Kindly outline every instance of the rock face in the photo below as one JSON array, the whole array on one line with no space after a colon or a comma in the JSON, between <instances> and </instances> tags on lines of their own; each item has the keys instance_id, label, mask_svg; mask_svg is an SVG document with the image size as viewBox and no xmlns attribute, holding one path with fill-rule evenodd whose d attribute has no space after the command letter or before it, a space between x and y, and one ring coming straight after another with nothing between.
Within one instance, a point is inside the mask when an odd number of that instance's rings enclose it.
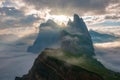
<instances>
[{"instance_id":1,"label":"rock face","mask_svg":"<svg viewBox=\"0 0 120 80\"><path fill-rule=\"evenodd\" d=\"M102 80L104 79L100 76L92 72L86 70L80 67L69 64L63 61L57 59L46 54L51 54L48 52L52 51L57 52L57 50L51 49L47 49L40 54L42 55L39 55L37 59L36 59L32 68L26 76L25 74L22 78L16 77L16 79L14 80Z\"/></svg>"},{"instance_id":2,"label":"rock face","mask_svg":"<svg viewBox=\"0 0 120 80\"><path fill-rule=\"evenodd\" d=\"M76 14L75 13L73 22L69 21L68 23L68 27L67 29L62 31L61 34L61 39L62 37L61 41L62 39L61 46L62 49L71 53L78 54L83 55L81 54L94 55L94 51L93 44L91 38L91 37L85 24L82 18L78 18L80 17Z\"/></svg>"},{"instance_id":3,"label":"rock face","mask_svg":"<svg viewBox=\"0 0 120 80\"><path fill-rule=\"evenodd\" d=\"M94 55L94 50L90 34L89 33L87 27L82 18L78 18L80 17L76 14L74 14L74 19L73 21L69 20L68 23L67 27L63 29L60 29L60 25L59 27L53 20L49 20L45 23L42 23L40 26L40 31L37 38L32 46L29 47L27 51L30 52L34 53L38 53L42 51L46 48L52 48L50 47L57 44L57 47L61 47L63 50L68 51L71 53L75 54L79 54L81 55L83 54Z\"/></svg>"},{"instance_id":4,"label":"rock face","mask_svg":"<svg viewBox=\"0 0 120 80\"><path fill-rule=\"evenodd\" d=\"M39 32L37 37L32 46L31 46L26 50L29 52L35 53L39 53L44 50L44 49L50 47L48 48L53 47L53 44L56 48L56 43L58 46L60 39L60 32L58 28L60 27L52 20L48 20L47 22L41 24L39 28Z\"/></svg>"}]
</instances>

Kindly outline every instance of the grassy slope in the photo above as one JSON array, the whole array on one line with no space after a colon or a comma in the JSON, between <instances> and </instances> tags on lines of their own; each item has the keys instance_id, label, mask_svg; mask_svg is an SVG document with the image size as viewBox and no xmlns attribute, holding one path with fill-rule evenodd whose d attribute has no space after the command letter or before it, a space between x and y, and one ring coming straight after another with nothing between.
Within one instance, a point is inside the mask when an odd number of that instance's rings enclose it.
<instances>
[{"instance_id":1,"label":"grassy slope","mask_svg":"<svg viewBox=\"0 0 120 80\"><path fill-rule=\"evenodd\" d=\"M60 50L55 50L57 51L51 50L47 50L47 55L50 56L51 56L58 59L74 65L76 65L88 70L96 73L100 75L105 79L103 80L120 80L120 74L119 73L115 73L115 72L109 70L103 66L100 62L93 58L89 56L83 55L77 55L73 54Z\"/></svg>"}]
</instances>

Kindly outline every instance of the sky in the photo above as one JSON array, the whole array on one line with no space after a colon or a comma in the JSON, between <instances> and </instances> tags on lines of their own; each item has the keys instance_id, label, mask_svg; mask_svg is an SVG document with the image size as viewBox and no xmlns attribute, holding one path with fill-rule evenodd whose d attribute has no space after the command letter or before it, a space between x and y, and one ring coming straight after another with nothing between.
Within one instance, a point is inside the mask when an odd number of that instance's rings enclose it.
<instances>
[{"instance_id":1,"label":"sky","mask_svg":"<svg viewBox=\"0 0 120 80\"><path fill-rule=\"evenodd\" d=\"M91 29L103 35L109 35L113 37L120 37L120 0L0 0L0 61L2 61L0 67L0 71L1 71L0 75L0 79L4 80L8 80L9 74L10 74L12 80L14 79L15 74L21 75L28 72L27 71L28 69L20 73L14 72L17 70L21 67L24 70L24 67L20 64L24 64L29 63L28 65L24 65L30 68L32 65L34 59L35 59L37 55L27 53L26 50L28 46L32 45L36 37L39 30L38 28L41 23L46 21L49 19L53 19L59 25L63 24L62 23L66 24L69 19L72 19L72 17L75 13L82 17L86 24L89 30ZM117 38L117 40L112 39L112 42L107 39L103 39L109 42L95 43L94 42L96 55L95 57L101 61L105 66L111 69L120 72L119 66L120 68L120 58L119 60L120 54L120 42L120 38ZM18 65L19 61L21 63L13 69L13 65ZM100 37L98 38L102 40L103 38ZM10 69L9 70L9 66L12 66ZM11 74L12 70L13 74ZM25 60L25 62L22 61Z\"/></svg>"},{"instance_id":2,"label":"sky","mask_svg":"<svg viewBox=\"0 0 120 80\"><path fill-rule=\"evenodd\" d=\"M83 18L86 23L88 28L91 29L98 27L102 29L101 27L119 27L120 25L120 0L0 0L0 35L9 35L9 34L17 36L21 38L31 34L36 33L39 31L38 28L40 24L41 23L47 21L48 19L52 19L60 25L63 23L66 24L69 19L72 19L73 14L77 14L81 17ZM114 34L117 33L116 31Z\"/></svg>"},{"instance_id":3,"label":"sky","mask_svg":"<svg viewBox=\"0 0 120 80\"><path fill-rule=\"evenodd\" d=\"M79 14L79 16L83 17L87 24L88 25L93 26L93 25L97 26L95 25L101 26L99 25L106 26L111 25L116 26L120 25L120 6L120 0L0 0L0 8L1 8L0 12L0 16L2 20L0 23L6 26L8 26L4 24L8 23L7 24L13 23L15 27L16 26L29 26L33 24L37 24L37 20L40 24L40 20L45 20L51 18L55 18L62 15L69 17L69 18L73 16L74 12L75 13ZM2 8L5 7L13 7L17 10L13 11L14 14L13 14L8 11L3 11ZM16 19L17 17L17 21ZM27 25L26 23L27 21ZM29 20L30 19L32 20Z\"/></svg>"}]
</instances>

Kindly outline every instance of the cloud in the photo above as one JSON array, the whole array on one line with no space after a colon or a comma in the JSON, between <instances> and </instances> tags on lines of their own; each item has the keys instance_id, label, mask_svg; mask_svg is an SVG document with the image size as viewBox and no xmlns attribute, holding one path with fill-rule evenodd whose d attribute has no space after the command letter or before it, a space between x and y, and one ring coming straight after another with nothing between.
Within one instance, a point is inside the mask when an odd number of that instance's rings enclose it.
<instances>
[{"instance_id":1,"label":"cloud","mask_svg":"<svg viewBox=\"0 0 120 80\"><path fill-rule=\"evenodd\" d=\"M108 15L110 16L105 16L105 19L117 20L120 20L120 16L118 15L119 16L115 15L112 16Z\"/></svg>"},{"instance_id":2,"label":"cloud","mask_svg":"<svg viewBox=\"0 0 120 80\"><path fill-rule=\"evenodd\" d=\"M99 16L101 15L97 16L93 16L83 17L84 20L88 26L120 26L120 16L115 14L106 14L104 15L103 15Z\"/></svg>"},{"instance_id":3,"label":"cloud","mask_svg":"<svg viewBox=\"0 0 120 80\"><path fill-rule=\"evenodd\" d=\"M0 15L1 13L0 18L1 18L0 25L1 23L0 28L5 28L14 27L12 28L17 27L26 27L30 26L33 27L34 23L36 23L41 19L35 14L25 15L24 12L20 11L22 10L17 9L14 7L4 7L0 8Z\"/></svg>"},{"instance_id":4,"label":"cloud","mask_svg":"<svg viewBox=\"0 0 120 80\"><path fill-rule=\"evenodd\" d=\"M44 8L46 7L51 9L51 13L55 14L59 14L63 13L64 14L68 14L79 13L81 15L88 13L102 14L107 13L106 9L109 5L119 3L119 0L22 0L25 2L29 5L34 5L36 9Z\"/></svg>"},{"instance_id":5,"label":"cloud","mask_svg":"<svg viewBox=\"0 0 120 80\"><path fill-rule=\"evenodd\" d=\"M118 15L120 13L119 8L120 10L120 1L118 0L114 0L117 1L110 4L108 5L110 6L106 7L106 11L109 13L116 13Z\"/></svg>"},{"instance_id":6,"label":"cloud","mask_svg":"<svg viewBox=\"0 0 120 80\"><path fill-rule=\"evenodd\" d=\"M0 45L1 43L0 48L0 64L1 62L0 67L0 80L14 80L16 75L21 76L24 74L26 74L32 66L33 63L35 59L38 55L33 54L26 52L26 48L27 48L29 44L29 40L30 41L34 39L34 36L31 36L34 34L30 35L28 36L30 37L18 38L18 37L14 35L9 34L7 35L0 35ZM23 43L25 44L22 44Z\"/></svg>"},{"instance_id":7,"label":"cloud","mask_svg":"<svg viewBox=\"0 0 120 80\"><path fill-rule=\"evenodd\" d=\"M91 26L92 25L93 27L93 24L100 23L104 22L108 20L113 20L117 21L119 20L120 22L120 15L119 17L120 11L119 12L120 8L120 0L23 0L23 3L27 3L26 4L28 7L29 5L33 7L30 8L29 6L30 10L31 8L39 11L40 10L48 9L51 11L48 11L48 14L55 15L64 15L71 16L75 13L76 13L83 17L86 16L92 16L91 19L87 20L86 23ZM29 12L28 10L27 12Z\"/></svg>"},{"instance_id":8,"label":"cloud","mask_svg":"<svg viewBox=\"0 0 120 80\"><path fill-rule=\"evenodd\" d=\"M83 18L86 23L86 24L91 26L92 25L93 27L94 24L101 23L105 21L105 16L101 15L103 16L89 16L83 17Z\"/></svg>"},{"instance_id":9,"label":"cloud","mask_svg":"<svg viewBox=\"0 0 120 80\"><path fill-rule=\"evenodd\" d=\"M107 66L107 68L118 72L119 70L120 72L120 67L119 69L120 65L119 61L120 63L120 57L119 59L120 55L119 56L120 51L120 46L119 39L118 41L106 43L100 44L95 44L96 48L95 46L96 53L96 57L101 63L105 65L106 68Z\"/></svg>"},{"instance_id":10,"label":"cloud","mask_svg":"<svg viewBox=\"0 0 120 80\"><path fill-rule=\"evenodd\" d=\"M23 16L25 14L23 12L19 10L14 7L1 7L0 10L0 14L4 16L4 15L8 16L17 17Z\"/></svg>"},{"instance_id":11,"label":"cloud","mask_svg":"<svg viewBox=\"0 0 120 80\"><path fill-rule=\"evenodd\" d=\"M23 3L22 4L22 0L0 0L0 7L12 7L19 8L19 9L24 6L26 5Z\"/></svg>"},{"instance_id":12,"label":"cloud","mask_svg":"<svg viewBox=\"0 0 120 80\"><path fill-rule=\"evenodd\" d=\"M57 14L61 15L64 15L71 16L75 13L76 13L83 17L86 16L92 16L92 18L86 21L88 25L90 25L103 22L107 20L116 20L118 21L120 17L119 15L120 11L119 12L120 6L120 0L2 0L1 2L0 0L1 4L2 5L17 8L15 9L19 9L19 14L16 14L15 15L14 11L8 14L19 16L22 14L25 15L37 14L37 16L45 20L47 15L59 15ZM15 12L17 13L17 11ZM20 3L22 4L19 4ZM7 15L7 12L6 13ZM40 24L40 21L39 22Z\"/></svg>"},{"instance_id":13,"label":"cloud","mask_svg":"<svg viewBox=\"0 0 120 80\"><path fill-rule=\"evenodd\" d=\"M108 26L110 27L106 26L108 27L103 26L99 27L101 26L97 27L94 28L94 27L91 28L98 32L101 32L103 34L112 35L110 38L111 39L112 39L114 40L112 41L107 40L109 39L108 37L102 38L105 36L102 35L101 40L106 40L110 42L98 43L94 43L96 56L95 56L103 65L109 69L113 70L114 71L120 72L120 67L119 69L120 65L119 61L120 63L120 57L119 59L120 55L119 52L120 54L120 38L118 38L115 40L112 38L116 37L116 36L120 37L120 32L119 34L120 29L119 25L118 27L116 26ZM112 37L113 35L114 37Z\"/></svg>"}]
</instances>

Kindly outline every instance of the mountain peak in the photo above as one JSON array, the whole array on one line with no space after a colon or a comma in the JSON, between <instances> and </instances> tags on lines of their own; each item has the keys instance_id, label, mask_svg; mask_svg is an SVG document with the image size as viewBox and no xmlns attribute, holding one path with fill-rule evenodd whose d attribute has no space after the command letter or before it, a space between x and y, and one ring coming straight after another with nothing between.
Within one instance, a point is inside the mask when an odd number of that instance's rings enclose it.
<instances>
[{"instance_id":1,"label":"mountain peak","mask_svg":"<svg viewBox=\"0 0 120 80\"><path fill-rule=\"evenodd\" d=\"M78 14L74 14L74 22L78 21L80 19Z\"/></svg>"},{"instance_id":2,"label":"mountain peak","mask_svg":"<svg viewBox=\"0 0 120 80\"><path fill-rule=\"evenodd\" d=\"M53 20L49 19L49 20L46 21L48 22L42 23L41 22L40 27L50 26L54 27L58 26L57 23L56 24Z\"/></svg>"}]
</instances>

